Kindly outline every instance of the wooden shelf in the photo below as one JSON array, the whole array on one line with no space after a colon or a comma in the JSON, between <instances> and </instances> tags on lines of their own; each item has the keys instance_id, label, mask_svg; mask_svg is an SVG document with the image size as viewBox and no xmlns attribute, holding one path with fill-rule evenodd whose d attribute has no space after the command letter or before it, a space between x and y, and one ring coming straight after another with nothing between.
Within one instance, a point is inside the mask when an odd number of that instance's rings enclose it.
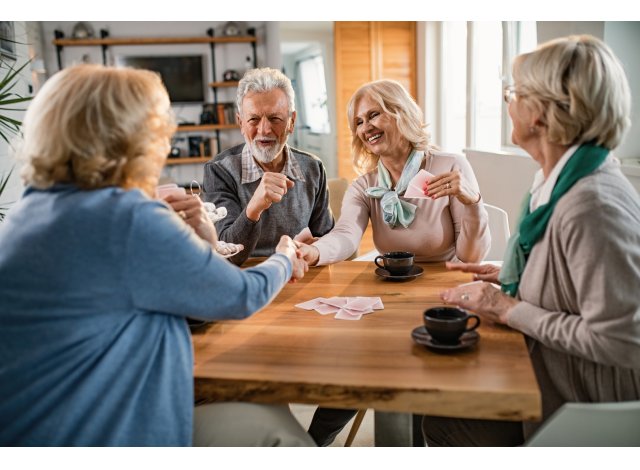
<instances>
[{"instance_id":1,"label":"wooden shelf","mask_svg":"<svg viewBox=\"0 0 640 470\"><path fill-rule=\"evenodd\" d=\"M190 125L178 126L177 132L186 132L209 131L219 130L236 129L240 129L239 125L233 124L209 124L207 125Z\"/></svg>"},{"instance_id":2,"label":"wooden shelf","mask_svg":"<svg viewBox=\"0 0 640 470\"><path fill-rule=\"evenodd\" d=\"M233 87L237 87L239 83L239 81L223 81L221 82L210 82L208 85L209 87L214 88Z\"/></svg>"},{"instance_id":3,"label":"wooden shelf","mask_svg":"<svg viewBox=\"0 0 640 470\"><path fill-rule=\"evenodd\" d=\"M198 157L192 157L172 158L168 158L165 165L178 165L193 164L204 163L208 162L211 158L210 156L202 156Z\"/></svg>"},{"instance_id":4,"label":"wooden shelf","mask_svg":"<svg viewBox=\"0 0 640 470\"><path fill-rule=\"evenodd\" d=\"M253 36L234 36L212 37L205 36L203 37L150 37L128 38L98 38L76 39L71 38L53 39L52 44L58 46L70 47L77 46L102 46L137 45L187 44L208 43L254 43L258 40Z\"/></svg>"}]
</instances>

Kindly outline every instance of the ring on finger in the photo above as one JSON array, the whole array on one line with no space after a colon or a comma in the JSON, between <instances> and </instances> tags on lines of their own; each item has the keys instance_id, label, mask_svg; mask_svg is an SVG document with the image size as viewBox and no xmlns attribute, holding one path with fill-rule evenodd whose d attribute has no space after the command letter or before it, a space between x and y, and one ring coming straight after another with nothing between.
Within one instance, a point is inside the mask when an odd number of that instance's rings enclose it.
<instances>
[{"instance_id":1,"label":"ring on finger","mask_svg":"<svg viewBox=\"0 0 640 470\"><path fill-rule=\"evenodd\" d=\"M186 212L184 210L180 210L178 213L179 216L184 220L186 220L187 216Z\"/></svg>"},{"instance_id":2,"label":"ring on finger","mask_svg":"<svg viewBox=\"0 0 640 470\"><path fill-rule=\"evenodd\" d=\"M461 294L460 299L464 301L468 301L470 299L469 294L465 292Z\"/></svg>"},{"instance_id":3,"label":"ring on finger","mask_svg":"<svg viewBox=\"0 0 640 470\"><path fill-rule=\"evenodd\" d=\"M446 186L447 189L451 189L451 184L449 183L447 183Z\"/></svg>"}]
</instances>

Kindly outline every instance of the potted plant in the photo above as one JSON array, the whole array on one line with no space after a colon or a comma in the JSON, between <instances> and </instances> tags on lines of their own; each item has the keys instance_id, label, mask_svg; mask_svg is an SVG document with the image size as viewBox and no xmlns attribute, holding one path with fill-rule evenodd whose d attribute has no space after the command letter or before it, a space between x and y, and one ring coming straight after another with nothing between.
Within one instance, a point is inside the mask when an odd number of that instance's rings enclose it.
<instances>
[{"instance_id":1,"label":"potted plant","mask_svg":"<svg viewBox=\"0 0 640 470\"><path fill-rule=\"evenodd\" d=\"M13 170L12 168L6 175L7 176L0 177L0 196L1 196L7 184ZM0 203L0 222L4 221L6 215L7 210L8 212L9 207L8 203Z\"/></svg>"},{"instance_id":2,"label":"potted plant","mask_svg":"<svg viewBox=\"0 0 640 470\"><path fill-rule=\"evenodd\" d=\"M33 97L24 97L14 92L13 90L17 83L21 72L29 63L29 61L25 62L22 66L15 68L0 58L0 70L6 67L6 71L4 75L0 80L0 136L5 142L9 143L9 137L18 133L21 125L21 121L6 115L6 112L24 111L24 108L16 108L15 106L28 101Z\"/></svg>"},{"instance_id":3,"label":"potted plant","mask_svg":"<svg viewBox=\"0 0 640 470\"><path fill-rule=\"evenodd\" d=\"M5 71L0 80L0 136L8 145L11 136L19 133L22 122L14 117L10 117L7 112L15 112L24 111L24 109L16 106L26 102L33 98L22 96L14 92L14 88L18 82L22 71L28 65L30 61L25 62L21 67L12 67L0 54L0 71ZM0 199L11 177L13 168L4 175L0 174ZM9 208L9 203L0 203L0 222L3 221Z\"/></svg>"}]
</instances>

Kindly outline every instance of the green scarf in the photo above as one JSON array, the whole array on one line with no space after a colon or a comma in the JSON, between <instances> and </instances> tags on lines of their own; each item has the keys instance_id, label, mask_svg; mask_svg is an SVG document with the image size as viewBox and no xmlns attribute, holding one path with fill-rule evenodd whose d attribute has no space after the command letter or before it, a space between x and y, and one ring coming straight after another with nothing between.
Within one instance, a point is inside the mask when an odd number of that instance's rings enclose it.
<instances>
[{"instance_id":1,"label":"green scarf","mask_svg":"<svg viewBox=\"0 0 640 470\"><path fill-rule=\"evenodd\" d=\"M411 224L415 216L415 211L417 206L406 201L399 199L399 195L403 193L407 188L410 181L418 172L425 153L414 149L410 155L403 169L402 173L395 190L391 190L391 178L389 173L380 160L378 162L378 179L380 186L367 188L366 193L370 198L381 199L381 205L383 212L383 221L393 229L399 223L406 228Z\"/></svg>"},{"instance_id":2,"label":"green scarf","mask_svg":"<svg viewBox=\"0 0 640 470\"><path fill-rule=\"evenodd\" d=\"M542 237L556 205L565 193L580 179L596 170L605 160L609 153L608 149L588 143L582 145L570 158L562 170L552 191L549 202L530 212L530 192L524 199L517 231L510 238L506 249L504 261L499 276L503 291L514 298L518 290L519 283L530 253L534 246Z\"/></svg>"}]
</instances>

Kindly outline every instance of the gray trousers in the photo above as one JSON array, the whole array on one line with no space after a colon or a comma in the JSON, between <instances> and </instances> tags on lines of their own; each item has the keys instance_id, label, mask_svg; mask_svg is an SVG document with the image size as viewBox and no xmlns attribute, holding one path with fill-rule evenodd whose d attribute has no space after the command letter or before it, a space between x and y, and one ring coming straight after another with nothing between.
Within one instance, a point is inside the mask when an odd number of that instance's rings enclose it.
<instances>
[{"instance_id":1,"label":"gray trousers","mask_svg":"<svg viewBox=\"0 0 640 470\"><path fill-rule=\"evenodd\" d=\"M194 420L193 445L200 447L210 446L219 447L247 447L251 446L268 447L279 446L290 447L315 446L314 442L290 411L287 405L269 405L250 403L216 403L198 406L194 408Z\"/></svg>"},{"instance_id":2,"label":"gray trousers","mask_svg":"<svg viewBox=\"0 0 640 470\"><path fill-rule=\"evenodd\" d=\"M422 423L422 428L425 439L429 447L470 446L481 446L485 447L498 446L518 446L524 444L523 426L522 422L514 422L472 419L450 418L430 416L424 416Z\"/></svg>"}]
</instances>

